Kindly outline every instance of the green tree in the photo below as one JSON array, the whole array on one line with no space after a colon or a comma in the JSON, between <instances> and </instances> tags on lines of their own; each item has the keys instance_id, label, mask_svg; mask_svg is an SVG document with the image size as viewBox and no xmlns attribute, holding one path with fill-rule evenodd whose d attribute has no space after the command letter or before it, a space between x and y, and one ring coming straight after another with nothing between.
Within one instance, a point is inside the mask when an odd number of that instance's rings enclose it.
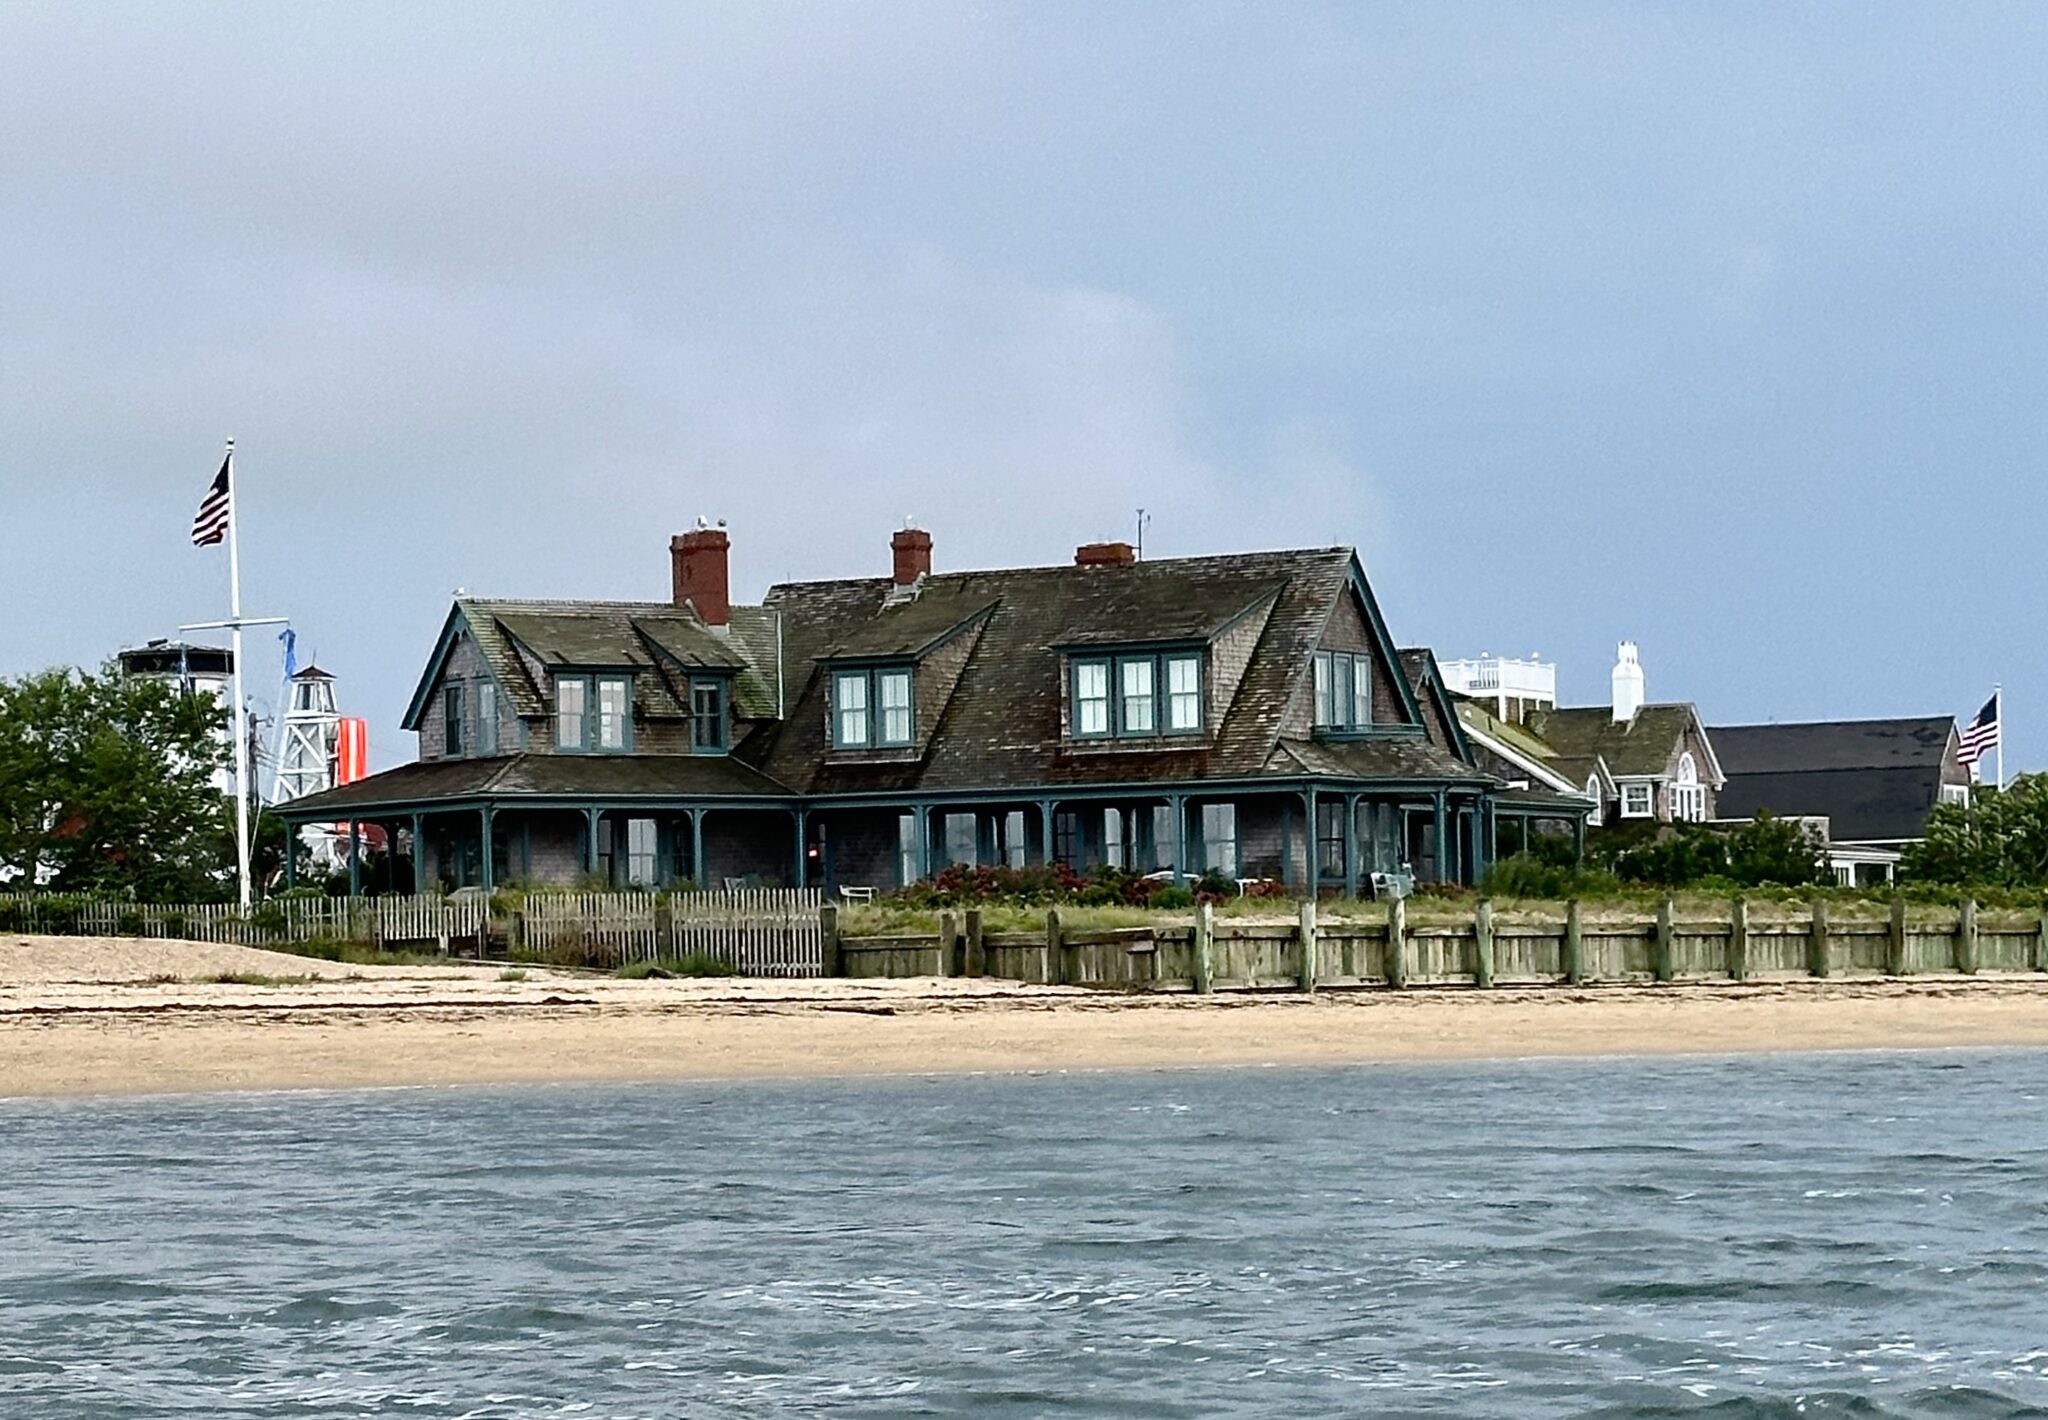
<instances>
[{"instance_id":1,"label":"green tree","mask_svg":"<svg viewBox=\"0 0 2048 1420\"><path fill-rule=\"evenodd\" d=\"M231 803L211 782L227 753L218 731L227 711L208 697L187 697L159 681L127 677L111 664L97 673L59 669L0 682L0 878L18 886L45 885L57 891L120 892L158 900L218 895L231 872Z\"/></svg>"},{"instance_id":2,"label":"green tree","mask_svg":"<svg viewBox=\"0 0 2048 1420\"><path fill-rule=\"evenodd\" d=\"M1969 804L1940 804L1931 813L1923 840L1907 848L1901 863L1901 875L1908 879L1949 884L1976 884L2015 888L2048 887L2048 774L2023 775L2003 790L1980 785Z\"/></svg>"}]
</instances>

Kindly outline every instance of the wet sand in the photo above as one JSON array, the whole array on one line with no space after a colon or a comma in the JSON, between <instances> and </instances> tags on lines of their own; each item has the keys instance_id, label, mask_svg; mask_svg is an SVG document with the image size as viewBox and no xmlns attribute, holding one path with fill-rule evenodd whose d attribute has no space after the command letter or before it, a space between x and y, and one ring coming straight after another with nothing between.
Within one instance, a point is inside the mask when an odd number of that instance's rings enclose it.
<instances>
[{"instance_id":1,"label":"wet sand","mask_svg":"<svg viewBox=\"0 0 2048 1420\"><path fill-rule=\"evenodd\" d=\"M524 979L504 980L502 968L357 967L240 948L121 940L0 938L0 1097L212 1090L1287 1065L1537 1057L2048 1045L2048 978L1787 981L1744 984L1333 991L1313 995L1126 996L988 981L624 981L527 970ZM260 974L279 984L239 984L209 979L227 971Z\"/></svg>"}]
</instances>

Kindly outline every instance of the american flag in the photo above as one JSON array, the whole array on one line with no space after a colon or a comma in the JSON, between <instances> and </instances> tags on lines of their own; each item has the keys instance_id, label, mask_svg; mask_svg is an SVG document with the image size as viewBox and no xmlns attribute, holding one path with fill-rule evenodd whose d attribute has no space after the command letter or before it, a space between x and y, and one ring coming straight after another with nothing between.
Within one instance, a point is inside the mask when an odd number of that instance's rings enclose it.
<instances>
[{"instance_id":1,"label":"american flag","mask_svg":"<svg viewBox=\"0 0 2048 1420\"><path fill-rule=\"evenodd\" d=\"M192 528L192 541L195 546L217 545L225 540L229 523L232 496L231 487L231 471L232 457L231 453L224 461L198 509Z\"/></svg>"},{"instance_id":2,"label":"american flag","mask_svg":"<svg viewBox=\"0 0 2048 1420\"><path fill-rule=\"evenodd\" d=\"M1998 747L2001 737L2000 692L1995 691L1961 735L1959 757L1964 766L1973 767L1989 752Z\"/></svg>"}]
</instances>

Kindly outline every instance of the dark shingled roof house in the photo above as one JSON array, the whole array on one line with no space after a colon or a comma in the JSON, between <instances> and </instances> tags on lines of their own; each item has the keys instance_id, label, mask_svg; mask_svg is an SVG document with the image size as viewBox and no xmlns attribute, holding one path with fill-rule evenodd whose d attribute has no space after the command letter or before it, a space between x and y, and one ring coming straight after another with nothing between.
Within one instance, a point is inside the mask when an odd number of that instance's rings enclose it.
<instances>
[{"instance_id":1,"label":"dark shingled roof house","mask_svg":"<svg viewBox=\"0 0 2048 1420\"><path fill-rule=\"evenodd\" d=\"M1849 884L1891 879L1903 846L1924 836L1928 815L1941 801L1967 802L1971 777L1958 756L1959 736L1952 716L1717 727L1711 731L1728 779L1719 799L1722 817L1747 818L1766 811L1779 816L1826 819L1830 858L1838 878Z\"/></svg>"},{"instance_id":2,"label":"dark shingled roof house","mask_svg":"<svg viewBox=\"0 0 2048 1420\"><path fill-rule=\"evenodd\" d=\"M1277 880L1357 893L1372 873L1408 867L1422 880L1475 881L1492 856L1499 817L1577 834L1589 805L1570 796L1511 790L1478 768L1427 652L1397 653L1356 555L1344 547L1139 561L1125 543L1081 547L1072 565L934 573L931 535L913 527L893 536L891 576L774 586L758 607L729 602L727 533L704 526L671 541L672 598L651 604L456 599L403 722L418 735L419 762L286 805L291 821L384 823L409 844L420 886L573 881L595 873L619 887L738 881L842 887L897 887L955 863L1020 867L1050 863Z\"/></svg>"}]
</instances>

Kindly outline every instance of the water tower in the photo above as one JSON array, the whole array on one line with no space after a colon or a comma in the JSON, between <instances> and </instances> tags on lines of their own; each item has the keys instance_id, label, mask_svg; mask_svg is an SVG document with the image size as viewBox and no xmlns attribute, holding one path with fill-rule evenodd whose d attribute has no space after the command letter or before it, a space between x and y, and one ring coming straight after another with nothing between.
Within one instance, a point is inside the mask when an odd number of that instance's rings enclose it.
<instances>
[{"instance_id":1,"label":"water tower","mask_svg":"<svg viewBox=\"0 0 2048 1420\"><path fill-rule=\"evenodd\" d=\"M353 782L367 774L367 724L364 720L342 717L338 710L335 678L314 664L292 675L287 684L287 702L281 723L272 801L279 804ZM346 861L347 824L308 826L301 835L318 863L337 868Z\"/></svg>"}]
</instances>

